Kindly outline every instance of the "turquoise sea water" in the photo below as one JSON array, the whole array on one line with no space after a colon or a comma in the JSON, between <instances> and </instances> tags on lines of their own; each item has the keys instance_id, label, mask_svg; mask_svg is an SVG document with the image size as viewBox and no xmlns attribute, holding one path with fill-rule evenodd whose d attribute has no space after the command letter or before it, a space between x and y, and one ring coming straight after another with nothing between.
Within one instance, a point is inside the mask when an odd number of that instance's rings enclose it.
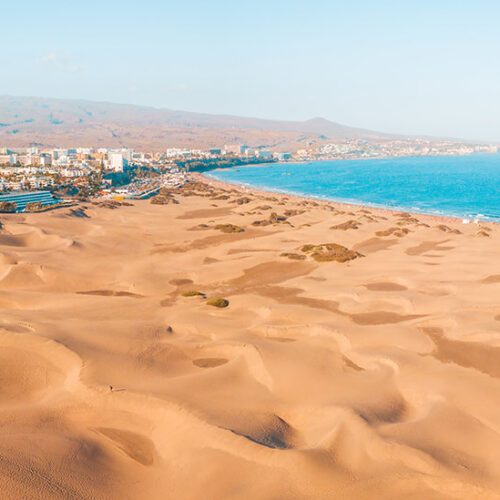
<instances>
[{"instance_id":1,"label":"turquoise sea water","mask_svg":"<svg viewBox=\"0 0 500 500\"><path fill-rule=\"evenodd\" d=\"M297 164L273 164L264 166L246 167L208 172L206 176L222 181L267 190L354 204L405 210L430 214L466 218L500 221L500 154L451 157L417 157L392 159L323 161Z\"/></svg>"}]
</instances>

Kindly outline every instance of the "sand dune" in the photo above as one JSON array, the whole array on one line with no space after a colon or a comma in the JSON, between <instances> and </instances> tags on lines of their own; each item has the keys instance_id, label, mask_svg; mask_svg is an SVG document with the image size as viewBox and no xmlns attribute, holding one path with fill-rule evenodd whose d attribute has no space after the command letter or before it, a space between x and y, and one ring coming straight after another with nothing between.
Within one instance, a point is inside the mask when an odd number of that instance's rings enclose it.
<instances>
[{"instance_id":1,"label":"sand dune","mask_svg":"<svg viewBox=\"0 0 500 500\"><path fill-rule=\"evenodd\" d=\"M408 498L441 499L500 498L500 413L497 402L500 380L500 230L495 224L463 225L460 221L352 207L229 188L214 182L175 191L180 204L163 206L142 201L114 210L91 204L39 214L3 215L0 233L0 419L0 487L3 498L187 498L347 498ZM210 307L210 299L227 298L226 308Z\"/></svg>"}]
</instances>

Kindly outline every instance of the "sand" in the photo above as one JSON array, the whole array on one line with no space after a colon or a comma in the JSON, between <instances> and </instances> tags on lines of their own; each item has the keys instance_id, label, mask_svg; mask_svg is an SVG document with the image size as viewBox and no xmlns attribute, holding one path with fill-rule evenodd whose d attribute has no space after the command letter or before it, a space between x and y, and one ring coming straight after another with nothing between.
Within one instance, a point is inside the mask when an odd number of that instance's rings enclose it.
<instances>
[{"instance_id":1,"label":"sand","mask_svg":"<svg viewBox=\"0 0 500 500\"><path fill-rule=\"evenodd\" d=\"M500 498L500 226L484 223L463 225L462 221L318 202L212 184L172 193L180 204L154 205L142 200L113 210L88 203L80 205L77 218L69 208L38 214L1 215L0 241L0 489L3 498L98 499L199 499L242 498L247 499ZM212 307L209 300L227 298L229 307ZM223 232L228 223L244 231Z\"/></svg>"}]
</instances>

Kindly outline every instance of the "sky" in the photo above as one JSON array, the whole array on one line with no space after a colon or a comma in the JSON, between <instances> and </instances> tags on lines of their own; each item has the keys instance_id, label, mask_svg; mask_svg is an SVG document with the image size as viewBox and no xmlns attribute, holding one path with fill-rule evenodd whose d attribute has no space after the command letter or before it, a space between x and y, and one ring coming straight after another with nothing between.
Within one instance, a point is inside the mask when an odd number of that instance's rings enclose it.
<instances>
[{"instance_id":1,"label":"sky","mask_svg":"<svg viewBox=\"0 0 500 500\"><path fill-rule=\"evenodd\" d=\"M2 29L0 94L82 99L136 104L190 111L291 120L322 117L348 125L392 133L433 135L500 142L500 2L496 0L340 0L266 0L243 1L201 0L143 0L139 1L91 0L19 0L3 3L1 11Z\"/></svg>"}]
</instances>

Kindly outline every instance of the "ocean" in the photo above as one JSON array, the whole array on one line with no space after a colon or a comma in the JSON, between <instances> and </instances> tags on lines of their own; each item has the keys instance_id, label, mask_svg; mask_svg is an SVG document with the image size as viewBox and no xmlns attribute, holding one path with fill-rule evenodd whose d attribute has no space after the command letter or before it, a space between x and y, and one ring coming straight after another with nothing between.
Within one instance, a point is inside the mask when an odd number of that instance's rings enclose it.
<instances>
[{"instance_id":1,"label":"ocean","mask_svg":"<svg viewBox=\"0 0 500 500\"><path fill-rule=\"evenodd\" d=\"M495 221L500 222L500 153L451 157L415 157L390 159L322 161L301 163L273 164L262 166L243 167L207 172L206 176L222 181L265 190L352 204L416 212L434 215Z\"/></svg>"}]
</instances>

